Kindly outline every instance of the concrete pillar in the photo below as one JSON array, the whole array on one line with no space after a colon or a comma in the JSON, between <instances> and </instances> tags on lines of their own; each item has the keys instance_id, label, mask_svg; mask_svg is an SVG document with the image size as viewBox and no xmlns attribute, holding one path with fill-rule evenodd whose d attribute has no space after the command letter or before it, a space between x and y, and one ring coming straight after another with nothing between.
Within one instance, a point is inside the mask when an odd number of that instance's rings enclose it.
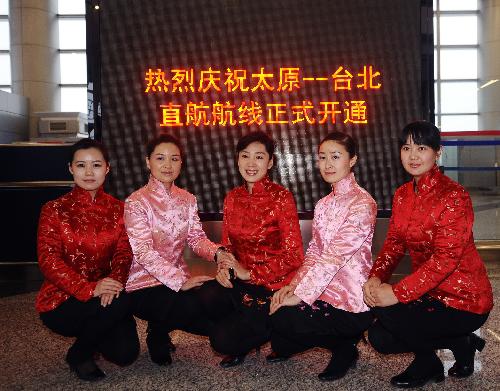
<instances>
[{"instance_id":1,"label":"concrete pillar","mask_svg":"<svg viewBox=\"0 0 500 391\"><path fill-rule=\"evenodd\" d=\"M489 81L498 79L499 81L489 86L479 89L478 94L479 122L479 130L500 130L500 25L500 0L483 0L479 2L480 8L479 37L479 60L478 69L480 86ZM492 153L492 158L498 166L500 163L500 147L497 146ZM500 186L500 172L495 174L491 173L495 178L493 186Z\"/></svg>"},{"instance_id":2,"label":"concrete pillar","mask_svg":"<svg viewBox=\"0 0 500 391\"><path fill-rule=\"evenodd\" d=\"M479 84L482 85L490 80L496 79L500 80L500 0L484 0L479 2L480 6L479 41L479 76L480 80ZM478 101L480 114L479 119L479 130L500 130L500 81L485 88L481 88L479 91Z\"/></svg>"},{"instance_id":3,"label":"concrete pillar","mask_svg":"<svg viewBox=\"0 0 500 391\"><path fill-rule=\"evenodd\" d=\"M9 12L12 82L12 92L28 98L30 103L29 122L29 131L30 137L37 137L37 118L33 113L41 111L60 111L60 70L58 50L57 0L10 0Z\"/></svg>"}]
</instances>

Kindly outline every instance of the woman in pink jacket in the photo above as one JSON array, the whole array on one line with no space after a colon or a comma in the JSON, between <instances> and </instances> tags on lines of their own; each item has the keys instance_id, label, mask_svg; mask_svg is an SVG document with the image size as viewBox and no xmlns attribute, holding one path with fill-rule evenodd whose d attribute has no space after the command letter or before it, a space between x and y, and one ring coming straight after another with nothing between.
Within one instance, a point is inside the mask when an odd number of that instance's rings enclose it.
<instances>
[{"instance_id":1,"label":"woman in pink jacket","mask_svg":"<svg viewBox=\"0 0 500 391\"><path fill-rule=\"evenodd\" d=\"M273 331L271 340L273 351L266 359L270 362L283 361L293 354L315 347L327 348L333 353L330 362L319 376L319 380L328 381L342 378L357 361L358 355L356 345L363 333L370 325L373 319L368 306L364 303L362 287L366 281L372 265L371 246L377 210L376 203L368 193L358 185L351 170L357 160L357 145L352 136L339 132L332 132L320 143L318 156L319 168L323 179L332 185L332 192L318 202L315 208L311 240L306 254L305 261L290 284L275 293L271 305Z\"/></svg>"},{"instance_id":2,"label":"woman in pink jacket","mask_svg":"<svg viewBox=\"0 0 500 391\"><path fill-rule=\"evenodd\" d=\"M199 312L198 303L192 289L200 286L212 277L202 276L191 277L185 261L182 255L186 243L200 256L208 260L215 260L219 257L229 256L219 245L212 242L206 237L199 220L195 196L186 191L175 186L174 182L180 173L182 161L182 151L180 143L175 137L164 134L152 140L147 146L146 162L151 174L147 185L133 193L125 202L124 220L133 254L133 258L125 291L130 292L134 315L148 321L147 344L152 361L160 365L167 365L171 363L170 349L173 349L168 332L174 329L180 329L202 335L206 335L209 326Z\"/></svg>"}]
</instances>

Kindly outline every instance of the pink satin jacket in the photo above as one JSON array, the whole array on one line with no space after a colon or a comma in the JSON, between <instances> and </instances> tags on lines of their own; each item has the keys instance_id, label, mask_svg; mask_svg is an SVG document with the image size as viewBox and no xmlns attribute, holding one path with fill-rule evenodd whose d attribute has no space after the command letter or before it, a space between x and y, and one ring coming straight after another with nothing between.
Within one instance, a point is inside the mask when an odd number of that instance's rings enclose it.
<instances>
[{"instance_id":1,"label":"pink satin jacket","mask_svg":"<svg viewBox=\"0 0 500 391\"><path fill-rule=\"evenodd\" d=\"M161 182L151 176L148 184L135 192L126 200L125 205L124 219L131 247L134 255L126 287L127 292L163 284L175 291L179 291L182 286L190 276L187 266L182 254L186 243L191 247L196 254L208 260L213 260L219 245L210 241L203 230L198 215L196 199L194 195L173 185L169 192Z\"/></svg>"},{"instance_id":2,"label":"pink satin jacket","mask_svg":"<svg viewBox=\"0 0 500 391\"><path fill-rule=\"evenodd\" d=\"M312 305L314 301L319 300L326 302L339 309L355 313L368 311L369 307L364 303L362 287L367 280L372 264L371 246L376 218L377 208L376 203L366 190L359 187L352 173L334 185L333 191L318 202L315 208L312 231L312 238L307 251L305 262L292 282L297 285L294 293L306 303Z\"/></svg>"}]
</instances>

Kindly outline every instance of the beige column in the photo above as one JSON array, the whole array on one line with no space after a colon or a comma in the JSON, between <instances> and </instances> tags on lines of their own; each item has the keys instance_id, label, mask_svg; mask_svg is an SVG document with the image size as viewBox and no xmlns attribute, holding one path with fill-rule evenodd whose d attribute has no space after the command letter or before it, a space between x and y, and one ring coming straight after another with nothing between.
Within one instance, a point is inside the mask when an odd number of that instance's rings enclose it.
<instances>
[{"instance_id":1,"label":"beige column","mask_svg":"<svg viewBox=\"0 0 500 391\"><path fill-rule=\"evenodd\" d=\"M57 0L10 0L9 13L12 78L12 93L28 97L30 105L30 137L37 137L37 118L33 113L41 111L60 111L60 70L58 50Z\"/></svg>"},{"instance_id":2,"label":"beige column","mask_svg":"<svg viewBox=\"0 0 500 391\"><path fill-rule=\"evenodd\" d=\"M491 80L499 80L495 83L483 88L479 89L478 99L479 111L479 130L500 130L500 4L500 0L483 0L479 2L480 6L479 53L479 86L483 85ZM495 147L495 160L497 165L500 165L500 147ZM500 173L496 173L496 186L500 186Z\"/></svg>"}]
</instances>

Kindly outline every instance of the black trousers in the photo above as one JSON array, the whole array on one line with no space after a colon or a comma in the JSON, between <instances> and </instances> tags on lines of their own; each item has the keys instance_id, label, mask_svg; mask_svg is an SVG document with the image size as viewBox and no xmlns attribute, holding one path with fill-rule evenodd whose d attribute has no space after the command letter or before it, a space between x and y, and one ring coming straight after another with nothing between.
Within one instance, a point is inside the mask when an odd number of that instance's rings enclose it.
<instances>
[{"instance_id":1,"label":"black trousers","mask_svg":"<svg viewBox=\"0 0 500 391\"><path fill-rule=\"evenodd\" d=\"M60 335L77 338L68 351L67 359L70 364L77 364L92 358L95 352L99 352L108 360L121 366L129 365L137 358L140 349L135 320L130 312L130 297L123 291L119 297L114 299L110 305L102 308L99 298L93 298L86 302L82 302L73 297L71 297L53 310L46 312L40 313L40 317L45 326Z\"/></svg>"},{"instance_id":2,"label":"black trousers","mask_svg":"<svg viewBox=\"0 0 500 391\"><path fill-rule=\"evenodd\" d=\"M452 350L457 360L464 339L468 334L476 330L484 324L489 314L477 314L448 307L441 302L429 296L425 295L420 299L407 304L400 303L387 307L376 307L372 309L377 319L368 332L369 341L376 350L381 353L398 353L413 352L417 354L431 354L434 350L446 348Z\"/></svg>"},{"instance_id":3,"label":"black trousers","mask_svg":"<svg viewBox=\"0 0 500 391\"><path fill-rule=\"evenodd\" d=\"M167 333L175 329L186 331L195 334L207 336L212 325L211 323L202 313L201 305L195 292L196 288L186 291L181 291L177 292L163 285L138 290L128 293L131 297L133 314L139 318L148 321L149 327L156 331L161 330Z\"/></svg>"},{"instance_id":4,"label":"black trousers","mask_svg":"<svg viewBox=\"0 0 500 391\"><path fill-rule=\"evenodd\" d=\"M209 335L211 345L214 350L222 354L233 355L243 355L269 341L271 333L269 310L270 299L272 295L271 291L263 287L245 283L237 280L233 283L234 287L230 289L224 287L214 280L204 284L197 293L203 306L206 317L211 321L213 325Z\"/></svg>"},{"instance_id":5,"label":"black trousers","mask_svg":"<svg viewBox=\"0 0 500 391\"><path fill-rule=\"evenodd\" d=\"M336 308L325 302L317 300L310 306L304 303L291 307L282 307L271 317L273 330L271 340L273 350L280 355L289 356L314 347L320 347L328 349L334 352L343 350L345 346L352 348L361 338L363 332L369 327L373 320L373 316L369 311L358 313L353 313Z\"/></svg>"}]
</instances>

